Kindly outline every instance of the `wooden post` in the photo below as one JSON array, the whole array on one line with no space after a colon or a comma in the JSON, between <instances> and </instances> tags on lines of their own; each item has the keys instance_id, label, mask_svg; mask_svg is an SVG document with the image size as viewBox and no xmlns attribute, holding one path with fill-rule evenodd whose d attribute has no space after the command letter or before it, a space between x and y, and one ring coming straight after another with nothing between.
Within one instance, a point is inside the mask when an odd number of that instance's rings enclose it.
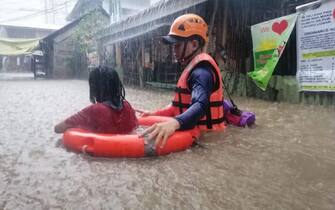
<instances>
[{"instance_id":1,"label":"wooden post","mask_svg":"<svg viewBox=\"0 0 335 210\"><path fill-rule=\"evenodd\" d=\"M138 61L139 78L140 86L141 88L144 87L143 74L145 62L145 58L144 53L145 55L144 39L141 39L140 42L140 47L138 55L140 56L137 57Z\"/></svg>"},{"instance_id":2,"label":"wooden post","mask_svg":"<svg viewBox=\"0 0 335 210\"><path fill-rule=\"evenodd\" d=\"M98 40L97 43L97 59L98 65L102 65L103 64L102 59L103 61L103 49L101 40Z\"/></svg>"},{"instance_id":3,"label":"wooden post","mask_svg":"<svg viewBox=\"0 0 335 210\"><path fill-rule=\"evenodd\" d=\"M122 60L121 56L122 58L121 53L122 55L121 50L120 43L116 43L115 46L115 59L117 60L115 60L117 68L120 68L122 65Z\"/></svg>"},{"instance_id":4,"label":"wooden post","mask_svg":"<svg viewBox=\"0 0 335 210\"><path fill-rule=\"evenodd\" d=\"M216 0L214 0L213 12L209 23L208 32L209 39L210 39L212 31L214 26L216 13L217 13L218 1ZM208 47L209 41L205 44L204 48L204 52L208 52Z\"/></svg>"},{"instance_id":5,"label":"wooden post","mask_svg":"<svg viewBox=\"0 0 335 210\"><path fill-rule=\"evenodd\" d=\"M223 47L224 46L225 48L227 37L227 30L228 32L227 28L228 14L228 1L225 1L224 8L224 15L223 26L222 39L220 40Z\"/></svg>"},{"instance_id":6,"label":"wooden post","mask_svg":"<svg viewBox=\"0 0 335 210\"><path fill-rule=\"evenodd\" d=\"M115 52L115 58L116 70L118 73L121 80L122 82L124 78L124 70L122 66L122 58L121 43L116 43L114 44Z\"/></svg>"}]
</instances>

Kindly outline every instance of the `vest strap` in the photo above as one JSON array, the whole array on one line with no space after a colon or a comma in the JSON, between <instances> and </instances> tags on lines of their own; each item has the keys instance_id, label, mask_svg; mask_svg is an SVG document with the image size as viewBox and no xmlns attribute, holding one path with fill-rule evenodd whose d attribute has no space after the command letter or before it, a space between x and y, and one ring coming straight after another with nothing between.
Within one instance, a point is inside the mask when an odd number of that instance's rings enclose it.
<instances>
[{"instance_id":1,"label":"vest strap","mask_svg":"<svg viewBox=\"0 0 335 210\"><path fill-rule=\"evenodd\" d=\"M187 94L190 95L191 94L191 90L190 92L187 88L176 87L174 91L177 93Z\"/></svg>"},{"instance_id":2,"label":"vest strap","mask_svg":"<svg viewBox=\"0 0 335 210\"><path fill-rule=\"evenodd\" d=\"M223 101L212 101L214 102L210 102L210 106L213 107L218 107L223 106Z\"/></svg>"},{"instance_id":3,"label":"vest strap","mask_svg":"<svg viewBox=\"0 0 335 210\"><path fill-rule=\"evenodd\" d=\"M190 104L182 103L181 103L177 101L172 101L172 105L178 107L185 108L189 108L190 106ZM223 106L223 101L212 101L214 102L210 102L209 105L211 107L218 107Z\"/></svg>"},{"instance_id":4,"label":"vest strap","mask_svg":"<svg viewBox=\"0 0 335 210\"><path fill-rule=\"evenodd\" d=\"M206 123L207 127L207 129L211 129L214 127L212 125L213 121L212 123L211 111L211 107L208 107L206 111L206 120L204 120L208 123Z\"/></svg>"},{"instance_id":5,"label":"vest strap","mask_svg":"<svg viewBox=\"0 0 335 210\"><path fill-rule=\"evenodd\" d=\"M182 114L183 112L183 104L182 103L178 103L177 105L179 108L179 113ZM180 91L178 94L178 100L181 101L182 101L182 97Z\"/></svg>"},{"instance_id":6,"label":"vest strap","mask_svg":"<svg viewBox=\"0 0 335 210\"><path fill-rule=\"evenodd\" d=\"M224 122L224 117L221 117L223 118L213 119L211 120L212 124L219 124ZM207 125L207 120L199 120L197 124L200 125Z\"/></svg>"}]
</instances>

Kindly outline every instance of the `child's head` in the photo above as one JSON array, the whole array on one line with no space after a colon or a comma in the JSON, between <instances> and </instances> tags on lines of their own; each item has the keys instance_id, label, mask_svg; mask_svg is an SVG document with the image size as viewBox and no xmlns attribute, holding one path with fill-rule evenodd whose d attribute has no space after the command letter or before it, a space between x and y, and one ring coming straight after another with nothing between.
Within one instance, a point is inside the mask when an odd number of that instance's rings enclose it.
<instances>
[{"instance_id":1,"label":"child's head","mask_svg":"<svg viewBox=\"0 0 335 210\"><path fill-rule=\"evenodd\" d=\"M100 66L91 71L89 75L90 97L90 101L93 103L97 103L97 102L101 103L105 101L112 101L116 103L122 102L120 101L125 98L125 91L117 72L113 69L105 66Z\"/></svg>"}]
</instances>

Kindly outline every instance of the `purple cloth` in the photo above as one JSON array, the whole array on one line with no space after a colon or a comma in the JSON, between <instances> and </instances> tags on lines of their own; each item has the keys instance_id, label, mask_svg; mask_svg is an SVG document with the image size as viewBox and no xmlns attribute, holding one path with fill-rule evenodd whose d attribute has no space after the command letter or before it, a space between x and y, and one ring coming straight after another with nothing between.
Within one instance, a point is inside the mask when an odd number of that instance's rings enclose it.
<instances>
[{"instance_id":1,"label":"purple cloth","mask_svg":"<svg viewBox=\"0 0 335 210\"><path fill-rule=\"evenodd\" d=\"M250 126L248 125L254 124L254 123L256 119L255 114L251 112L246 111L242 111L240 125L241 126L245 127L246 125Z\"/></svg>"},{"instance_id":2,"label":"purple cloth","mask_svg":"<svg viewBox=\"0 0 335 210\"><path fill-rule=\"evenodd\" d=\"M248 126L254 123L256 119L255 114L251 112L245 111L241 111L240 116L240 121L238 125L236 126L239 126L244 127L248 125ZM225 115L234 108L232 104L229 100L225 99L223 104L224 108Z\"/></svg>"}]
</instances>

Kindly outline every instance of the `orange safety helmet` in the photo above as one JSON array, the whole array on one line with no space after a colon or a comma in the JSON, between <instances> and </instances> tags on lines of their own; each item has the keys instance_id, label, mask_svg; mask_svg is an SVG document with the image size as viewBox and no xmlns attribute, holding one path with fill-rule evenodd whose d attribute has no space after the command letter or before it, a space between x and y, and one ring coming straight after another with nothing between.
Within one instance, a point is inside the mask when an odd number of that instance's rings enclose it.
<instances>
[{"instance_id":1,"label":"orange safety helmet","mask_svg":"<svg viewBox=\"0 0 335 210\"><path fill-rule=\"evenodd\" d=\"M183 40L184 38L188 38L195 35L198 36L203 39L203 40L205 44L208 40L208 26L206 22L199 16L195 14L187 14L180 16L176 19L175 19L170 28L169 34L168 35L163 37L163 40L167 43L171 43L169 44L175 43L179 40Z\"/></svg>"}]
</instances>

